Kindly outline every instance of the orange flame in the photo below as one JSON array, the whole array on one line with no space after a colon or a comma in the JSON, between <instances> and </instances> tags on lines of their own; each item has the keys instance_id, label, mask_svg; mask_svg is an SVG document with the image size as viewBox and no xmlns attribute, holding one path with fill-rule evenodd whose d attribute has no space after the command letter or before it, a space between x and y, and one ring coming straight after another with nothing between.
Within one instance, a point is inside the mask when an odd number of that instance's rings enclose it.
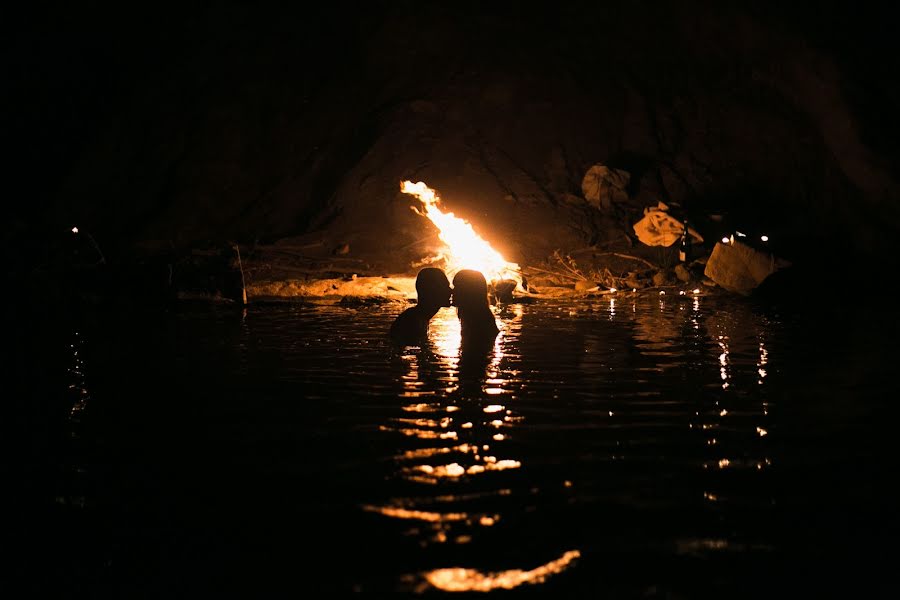
<instances>
[{"instance_id":1,"label":"orange flame","mask_svg":"<svg viewBox=\"0 0 900 600\"><path fill-rule=\"evenodd\" d=\"M401 192L416 196L424 206L424 212L415 207L411 207L414 212L429 219L439 229L439 237L446 247L443 253L446 263L446 268L451 276L461 269L472 269L480 271L490 283L505 279L516 281L517 287L522 288L522 280L519 265L508 261L487 242L477 234L469 223L449 212L444 212L438 208L440 199L436 191L422 182L402 181Z\"/></svg>"}]
</instances>

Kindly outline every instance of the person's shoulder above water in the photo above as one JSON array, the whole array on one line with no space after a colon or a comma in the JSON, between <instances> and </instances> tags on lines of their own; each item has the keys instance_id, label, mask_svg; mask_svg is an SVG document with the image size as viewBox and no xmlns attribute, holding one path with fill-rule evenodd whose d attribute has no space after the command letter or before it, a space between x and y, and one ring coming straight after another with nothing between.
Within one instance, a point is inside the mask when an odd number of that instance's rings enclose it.
<instances>
[{"instance_id":1,"label":"person's shoulder above water","mask_svg":"<svg viewBox=\"0 0 900 600\"><path fill-rule=\"evenodd\" d=\"M427 329L429 317L423 314L419 306L415 306L405 310L395 319L390 328L389 334L392 340L399 343L413 343L418 342L427 337Z\"/></svg>"},{"instance_id":2,"label":"person's shoulder above water","mask_svg":"<svg viewBox=\"0 0 900 600\"><path fill-rule=\"evenodd\" d=\"M400 314L391 325L390 336L393 340L399 343L417 343L427 336L429 320L443 307L450 306L450 283L445 273L440 269L428 267L419 271L416 280L416 287L418 298L416 306L407 309Z\"/></svg>"}]
</instances>

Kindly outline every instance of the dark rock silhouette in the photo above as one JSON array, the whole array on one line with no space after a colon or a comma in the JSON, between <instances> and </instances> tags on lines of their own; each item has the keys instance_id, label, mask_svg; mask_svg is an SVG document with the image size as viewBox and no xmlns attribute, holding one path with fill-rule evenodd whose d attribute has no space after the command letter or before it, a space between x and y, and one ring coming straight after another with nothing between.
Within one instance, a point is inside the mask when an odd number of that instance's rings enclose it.
<instances>
[{"instance_id":1,"label":"dark rock silhouette","mask_svg":"<svg viewBox=\"0 0 900 600\"><path fill-rule=\"evenodd\" d=\"M819 6L815 11L764 1L745 8L697 2L629 3L530 3L517 7L456 4L372 3L263 11L243 2L185 5L170 13L154 5L125 8L58 6L54 17L24 6L4 56L24 61L12 70L9 142L18 152L11 188L29 201L14 205L13 216L25 225L11 244L26 243L44 230L75 221L89 226L111 258L128 256L137 241L165 240L180 248L227 240L268 242L317 230L352 249L352 255L379 257L407 270L410 256L423 257L428 230L396 188L400 179L419 178L440 191L448 207L486 233L506 256L523 264L553 251L621 241L642 208L662 200L701 213L724 208L739 221L777 225L793 246L782 253L794 260L829 260L822 254L890 252L899 225L897 80L883 75L897 70L894 37L878 8ZM629 173L628 201L598 209L581 197L581 179L594 163ZM843 240L839 251L830 243L838 233Z\"/></svg>"}]
</instances>

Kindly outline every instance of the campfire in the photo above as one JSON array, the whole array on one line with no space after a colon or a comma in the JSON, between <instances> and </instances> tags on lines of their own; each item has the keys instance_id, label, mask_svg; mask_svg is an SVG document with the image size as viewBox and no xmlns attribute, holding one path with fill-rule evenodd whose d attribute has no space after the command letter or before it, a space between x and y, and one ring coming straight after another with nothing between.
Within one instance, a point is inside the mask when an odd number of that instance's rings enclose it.
<instances>
[{"instance_id":1,"label":"campfire","mask_svg":"<svg viewBox=\"0 0 900 600\"><path fill-rule=\"evenodd\" d=\"M422 204L423 208L412 206L412 210L418 214L429 219L438 229L439 238L445 245L438 254L426 261L432 263L442 261L450 278L461 269L473 269L481 272L492 286L496 286L502 282L514 282L517 289L523 290L523 280L519 265L508 261L485 240L475 232L471 224L449 212L439 209L440 198L436 191L422 182L402 181L401 192L415 196Z\"/></svg>"}]
</instances>

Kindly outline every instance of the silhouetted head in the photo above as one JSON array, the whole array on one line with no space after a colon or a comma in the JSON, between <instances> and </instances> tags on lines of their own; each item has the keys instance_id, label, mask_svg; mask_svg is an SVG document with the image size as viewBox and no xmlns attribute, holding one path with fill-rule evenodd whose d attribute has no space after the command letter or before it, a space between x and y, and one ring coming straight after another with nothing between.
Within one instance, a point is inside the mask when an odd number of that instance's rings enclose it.
<instances>
[{"instance_id":1,"label":"silhouetted head","mask_svg":"<svg viewBox=\"0 0 900 600\"><path fill-rule=\"evenodd\" d=\"M416 289L418 297L418 302L420 306L428 306L439 307L450 306L450 298L451 294L450 283L445 273L441 269L430 267L421 269L416 278Z\"/></svg>"},{"instance_id":2,"label":"silhouetted head","mask_svg":"<svg viewBox=\"0 0 900 600\"><path fill-rule=\"evenodd\" d=\"M453 303L456 307L461 327L461 352L467 356L480 355L493 347L493 340L499 332L494 315L489 304L487 283L483 274L477 271L466 269L458 272L454 277Z\"/></svg>"},{"instance_id":3,"label":"silhouetted head","mask_svg":"<svg viewBox=\"0 0 900 600\"><path fill-rule=\"evenodd\" d=\"M459 271L454 277L453 282L453 304L460 308L472 308L488 305L488 296L487 283L485 278L481 272L469 269Z\"/></svg>"}]
</instances>

